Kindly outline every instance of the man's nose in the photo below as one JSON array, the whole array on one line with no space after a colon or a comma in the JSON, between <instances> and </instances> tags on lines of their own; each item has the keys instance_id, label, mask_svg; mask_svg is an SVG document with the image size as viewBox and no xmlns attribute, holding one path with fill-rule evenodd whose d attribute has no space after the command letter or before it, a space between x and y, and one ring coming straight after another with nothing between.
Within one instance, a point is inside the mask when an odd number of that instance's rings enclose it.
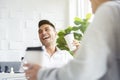
<instances>
[{"instance_id":1,"label":"man's nose","mask_svg":"<svg viewBox=\"0 0 120 80\"><path fill-rule=\"evenodd\" d=\"M42 34L46 34L46 31L43 31Z\"/></svg>"}]
</instances>

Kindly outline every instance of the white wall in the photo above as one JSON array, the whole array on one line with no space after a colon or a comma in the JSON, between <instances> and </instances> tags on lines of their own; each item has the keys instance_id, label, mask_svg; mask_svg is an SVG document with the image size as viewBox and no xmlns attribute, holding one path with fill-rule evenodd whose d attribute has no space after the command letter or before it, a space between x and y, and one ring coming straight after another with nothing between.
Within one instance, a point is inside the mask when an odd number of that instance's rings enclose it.
<instances>
[{"instance_id":1,"label":"white wall","mask_svg":"<svg viewBox=\"0 0 120 80\"><path fill-rule=\"evenodd\" d=\"M47 19L53 22L56 26L57 30L59 30L67 26L68 24L68 3L69 5L68 1L70 0L0 0L0 60L3 59L7 60L5 59L15 60L24 54L24 49L25 51L26 46L37 46L41 45L38 37L37 30L38 29L37 25L39 20L43 19ZM5 56L8 55L7 57Z\"/></svg>"}]
</instances>

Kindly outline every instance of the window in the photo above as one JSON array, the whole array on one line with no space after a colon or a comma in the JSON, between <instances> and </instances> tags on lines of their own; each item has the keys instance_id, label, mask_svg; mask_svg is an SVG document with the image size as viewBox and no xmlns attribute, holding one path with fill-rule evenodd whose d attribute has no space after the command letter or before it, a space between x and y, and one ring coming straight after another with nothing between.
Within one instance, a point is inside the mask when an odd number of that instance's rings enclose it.
<instances>
[{"instance_id":1,"label":"window","mask_svg":"<svg viewBox=\"0 0 120 80\"><path fill-rule=\"evenodd\" d=\"M74 17L79 16L77 17L84 18L87 13L91 13L91 8L90 1L88 0L69 0L69 24L72 25L73 23L73 21Z\"/></svg>"}]
</instances>

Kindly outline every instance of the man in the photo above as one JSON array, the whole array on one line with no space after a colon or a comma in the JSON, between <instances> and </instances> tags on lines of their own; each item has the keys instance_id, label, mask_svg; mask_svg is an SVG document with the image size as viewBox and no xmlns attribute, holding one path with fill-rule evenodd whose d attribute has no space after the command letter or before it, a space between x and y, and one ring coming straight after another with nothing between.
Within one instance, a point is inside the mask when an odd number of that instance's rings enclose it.
<instances>
[{"instance_id":1,"label":"man","mask_svg":"<svg viewBox=\"0 0 120 80\"><path fill-rule=\"evenodd\" d=\"M46 20L41 20L38 25L39 29L38 31L39 37L39 38L41 42L45 48L44 47L45 52L43 56L43 60L42 64L43 62L42 66L49 68L57 67L61 67L62 66L72 59L73 59L73 56L68 52L64 50L59 50L56 46L56 41L57 33L55 27L50 21Z\"/></svg>"},{"instance_id":2,"label":"man","mask_svg":"<svg viewBox=\"0 0 120 80\"><path fill-rule=\"evenodd\" d=\"M77 50L76 58L63 67L58 69L54 69L56 68L46 70L41 67L41 68L36 65L34 65L26 71L26 76L29 77L29 80L99 80L101 77L101 80L120 80L117 70L118 68L117 69L116 57L118 57L117 60L119 61L120 47L120 6L120 0L91 0L92 8L94 14L95 12L95 16L93 21L89 27L88 28L84 36L82 43L82 45L78 51ZM27 64L25 65L29 67L30 64Z\"/></svg>"}]
</instances>

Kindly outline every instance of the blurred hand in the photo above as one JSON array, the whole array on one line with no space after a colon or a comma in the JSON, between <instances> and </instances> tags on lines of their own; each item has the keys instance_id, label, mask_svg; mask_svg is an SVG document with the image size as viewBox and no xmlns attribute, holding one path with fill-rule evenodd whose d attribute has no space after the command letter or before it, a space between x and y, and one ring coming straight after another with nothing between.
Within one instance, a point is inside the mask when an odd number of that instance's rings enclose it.
<instances>
[{"instance_id":1,"label":"blurred hand","mask_svg":"<svg viewBox=\"0 0 120 80\"><path fill-rule=\"evenodd\" d=\"M74 46L76 46L76 48L77 49L73 50L74 55L80 46L80 42L78 40L74 40L73 43Z\"/></svg>"},{"instance_id":2,"label":"blurred hand","mask_svg":"<svg viewBox=\"0 0 120 80\"><path fill-rule=\"evenodd\" d=\"M37 80L37 76L38 72L41 67L40 65L36 64L30 64L28 63L23 65L26 67L28 67L27 71L26 69L25 71L25 75L28 80Z\"/></svg>"}]
</instances>

